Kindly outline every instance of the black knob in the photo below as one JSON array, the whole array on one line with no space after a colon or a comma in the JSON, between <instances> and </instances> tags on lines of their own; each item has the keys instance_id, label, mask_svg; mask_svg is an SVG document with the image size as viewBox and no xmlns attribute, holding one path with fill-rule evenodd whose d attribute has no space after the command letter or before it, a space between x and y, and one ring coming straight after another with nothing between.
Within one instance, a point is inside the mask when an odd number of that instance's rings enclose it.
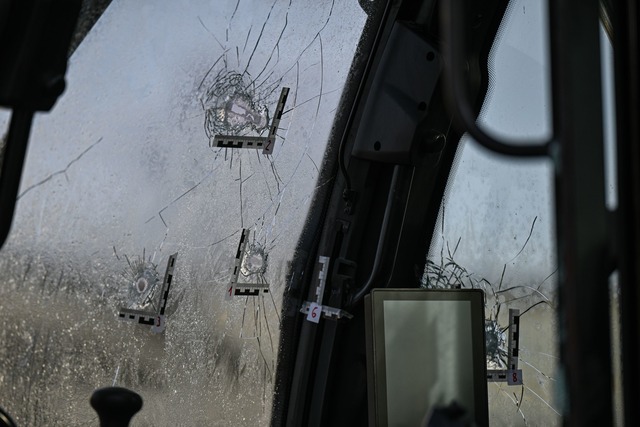
<instances>
[{"instance_id":1,"label":"black knob","mask_svg":"<svg viewBox=\"0 0 640 427\"><path fill-rule=\"evenodd\" d=\"M107 387L95 391L92 396L90 401L91 405L99 415L100 423L100 427L128 427L132 417L141 409L143 402L141 396L134 392L124 388L118 387Z\"/></svg>"}]
</instances>

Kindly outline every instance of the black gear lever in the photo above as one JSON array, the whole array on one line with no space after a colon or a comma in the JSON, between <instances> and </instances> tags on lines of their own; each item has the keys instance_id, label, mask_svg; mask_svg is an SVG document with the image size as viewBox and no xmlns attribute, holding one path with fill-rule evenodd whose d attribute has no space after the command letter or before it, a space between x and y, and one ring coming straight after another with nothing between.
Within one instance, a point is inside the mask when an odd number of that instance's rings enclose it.
<instances>
[{"instance_id":1,"label":"black gear lever","mask_svg":"<svg viewBox=\"0 0 640 427\"><path fill-rule=\"evenodd\" d=\"M128 427L133 416L141 409L143 402L141 396L134 392L124 388L118 387L107 387L95 391L90 400L91 406L95 409L99 416L100 422L100 427Z\"/></svg>"}]
</instances>

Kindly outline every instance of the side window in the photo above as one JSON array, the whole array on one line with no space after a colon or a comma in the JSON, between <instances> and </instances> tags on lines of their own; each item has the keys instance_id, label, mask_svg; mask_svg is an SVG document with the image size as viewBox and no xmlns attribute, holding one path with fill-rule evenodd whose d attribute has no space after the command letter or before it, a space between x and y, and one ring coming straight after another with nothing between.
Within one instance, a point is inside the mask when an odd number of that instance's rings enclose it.
<instances>
[{"instance_id":1,"label":"side window","mask_svg":"<svg viewBox=\"0 0 640 427\"><path fill-rule=\"evenodd\" d=\"M559 357L556 350L557 271L553 193L553 167L549 160L518 160L491 153L465 136L461 142L443 201L439 220L432 241L424 277L424 286L436 288L459 287L482 288L486 293L485 323L491 425L561 425L560 407L554 398ZM519 140L540 140L550 137L551 119L548 73L546 13L544 3L518 0L509 5L490 55L490 85L478 122L488 131L517 144Z\"/></svg>"},{"instance_id":2,"label":"side window","mask_svg":"<svg viewBox=\"0 0 640 427\"><path fill-rule=\"evenodd\" d=\"M482 288L486 293L485 322L490 419L492 425L561 425L562 412L557 372L559 367L557 315L557 275L553 167L549 160L521 160L500 156L485 150L465 135L461 142L443 201L439 220L432 240L422 285L435 288L464 287ZM547 13L545 3L517 0L510 3L490 55L490 86L478 121L489 131L516 144L521 140L545 140L551 134L551 100L549 77ZM605 31L601 29L605 139L606 203L609 210L617 206L615 174L613 85L611 45ZM620 370L616 364L619 359L617 277L614 273L610 282L612 293L614 384L614 409L620 415ZM508 374L501 378L496 373Z\"/></svg>"}]
</instances>

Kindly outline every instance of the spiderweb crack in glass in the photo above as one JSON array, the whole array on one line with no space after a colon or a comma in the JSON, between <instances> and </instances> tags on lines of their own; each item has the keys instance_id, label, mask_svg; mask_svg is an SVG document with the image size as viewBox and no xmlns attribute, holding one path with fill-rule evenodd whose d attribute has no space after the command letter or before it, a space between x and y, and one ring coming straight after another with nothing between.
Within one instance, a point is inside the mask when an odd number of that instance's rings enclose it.
<instances>
[{"instance_id":1,"label":"spiderweb crack in glass","mask_svg":"<svg viewBox=\"0 0 640 427\"><path fill-rule=\"evenodd\" d=\"M119 303L118 319L144 325L150 325L152 334L162 333L166 326L166 318L169 313L168 308L170 290L172 285L177 252L168 257L166 270L161 286L158 278L157 267L151 260L146 258L144 249L143 256L132 262L125 256L129 268L124 270L125 288L129 290L123 304ZM120 261L117 252L114 246L114 255ZM177 306L180 300L173 304Z\"/></svg>"},{"instance_id":2,"label":"spiderweb crack in glass","mask_svg":"<svg viewBox=\"0 0 640 427\"><path fill-rule=\"evenodd\" d=\"M142 310L147 308L152 304L159 281L159 276L157 270L157 265L151 262L150 259L145 259L145 253L143 249L143 255L138 257L131 261L128 256L123 255L128 265L122 274L125 281L125 286L129 289L125 304L127 308Z\"/></svg>"},{"instance_id":3,"label":"spiderweb crack in glass","mask_svg":"<svg viewBox=\"0 0 640 427\"><path fill-rule=\"evenodd\" d=\"M242 75L235 71L220 70L213 83L206 91L202 101L202 106L205 111L205 132L208 138L212 139L216 134L235 135L242 135L252 131L259 134L268 129L269 117L268 109L263 99L255 91L255 84L250 80L248 75Z\"/></svg>"},{"instance_id":4,"label":"spiderweb crack in glass","mask_svg":"<svg viewBox=\"0 0 640 427\"><path fill-rule=\"evenodd\" d=\"M486 348L487 366L492 369L501 369L507 367L505 362L507 354L506 349L506 335L502 328L495 319L485 319Z\"/></svg>"},{"instance_id":5,"label":"spiderweb crack in glass","mask_svg":"<svg viewBox=\"0 0 640 427\"><path fill-rule=\"evenodd\" d=\"M258 277L262 276L266 273L268 264L268 255L265 251L265 248L258 242L250 244L246 252L245 258L241 270L241 274L247 278L254 277Z\"/></svg>"},{"instance_id":6,"label":"spiderweb crack in glass","mask_svg":"<svg viewBox=\"0 0 640 427\"><path fill-rule=\"evenodd\" d=\"M528 425L526 413L533 414L522 406L523 400L531 396L555 414L560 414L550 402L541 396L538 390L547 390L549 382L555 382L555 378L546 372L548 368L546 363L537 365L530 356L535 343L527 342L530 337L522 338L521 325L528 326L529 315L541 307L554 308L551 298L541 291L542 287L557 271L550 274L536 286L522 285L507 285L508 278L506 262L498 281L493 282L483 277L479 278L456 261L456 254L464 245L460 237L452 248L442 235L437 237L440 242L439 261L432 253L427 260L422 281L423 287L434 289L480 288L485 291L485 335L488 378L498 394L504 396L515 406L524 424ZM524 242L515 256L509 258L508 263L512 263L525 251L533 236L538 217L534 217ZM508 376L511 370L510 361L512 355L515 365L518 361L524 366L517 366L517 385L511 386L503 383L514 380ZM517 331L518 351L514 354L510 354L508 335L510 329ZM510 316L505 319L506 308L523 307L511 324ZM506 391L509 386L519 389L518 393ZM441 229L444 230L444 206L443 208ZM532 317L531 322L540 323Z\"/></svg>"}]
</instances>

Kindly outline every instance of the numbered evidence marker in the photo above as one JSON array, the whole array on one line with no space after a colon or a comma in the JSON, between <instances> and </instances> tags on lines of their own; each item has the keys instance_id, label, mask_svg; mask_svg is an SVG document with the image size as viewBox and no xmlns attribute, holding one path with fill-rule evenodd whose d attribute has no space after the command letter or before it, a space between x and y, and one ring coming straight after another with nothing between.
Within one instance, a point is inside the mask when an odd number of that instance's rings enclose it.
<instances>
[{"instance_id":1,"label":"numbered evidence marker","mask_svg":"<svg viewBox=\"0 0 640 427\"><path fill-rule=\"evenodd\" d=\"M290 88L283 86L280 96L267 137L249 136L215 135L213 139L210 143L210 147L221 148L256 149L262 149L264 154L272 154L276 139L276 135L284 109Z\"/></svg>"},{"instance_id":2,"label":"numbered evidence marker","mask_svg":"<svg viewBox=\"0 0 640 427\"><path fill-rule=\"evenodd\" d=\"M318 324L321 317L337 320L344 317L348 318L352 318L353 316L347 312L337 308L321 305L328 274L330 258L325 256L319 256L316 268L318 274L316 277L316 282L315 301L311 302L306 301L302 305L300 312L306 314L306 320Z\"/></svg>"},{"instance_id":3,"label":"numbered evidence marker","mask_svg":"<svg viewBox=\"0 0 640 427\"><path fill-rule=\"evenodd\" d=\"M234 267L230 282L226 290L225 297L226 300L230 300L235 296L258 296L262 293L269 293L269 285L266 283L243 283L238 281L243 261L245 258L250 233L250 229L242 229L242 233L234 261Z\"/></svg>"},{"instance_id":4,"label":"numbered evidence marker","mask_svg":"<svg viewBox=\"0 0 640 427\"><path fill-rule=\"evenodd\" d=\"M326 282L330 258L325 256L319 256L318 261L316 266L318 273L316 280L315 302L307 303L303 306L303 310L306 310L307 315L306 319L314 323L319 323L322 312L322 299Z\"/></svg>"},{"instance_id":5,"label":"numbered evidence marker","mask_svg":"<svg viewBox=\"0 0 640 427\"><path fill-rule=\"evenodd\" d=\"M168 262L161 290L159 303L156 310L139 310L124 308L119 308L118 319L151 326L152 333L160 333L166 328L165 312L174 273L175 263L178 252L169 256Z\"/></svg>"},{"instance_id":6,"label":"numbered evidence marker","mask_svg":"<svg viewBox=\"0 0 640 427\"><path fill-rule=\"evenodd\" d=\"M321 306L314 302L312 302L309 306L309 307L306 319L311 322L315 323L319 323L320 318L322 314L322 306Z\"/></svg>"},{"instance_id":7,"label":"numbered evidence marker","mask_svg":"<svg viewBox=\"0 0 640 427\"><path fill-rule=\"evenodd\" d=\"M518 368L519 342L519 322L520 318L518 309L509 309L509 325L508 348L508 369L504 370L487 370L487 380L491 382L507 382L508 385L521 385L523 381L522 374L522 370Z\"/></svg>"}]
</instances>

